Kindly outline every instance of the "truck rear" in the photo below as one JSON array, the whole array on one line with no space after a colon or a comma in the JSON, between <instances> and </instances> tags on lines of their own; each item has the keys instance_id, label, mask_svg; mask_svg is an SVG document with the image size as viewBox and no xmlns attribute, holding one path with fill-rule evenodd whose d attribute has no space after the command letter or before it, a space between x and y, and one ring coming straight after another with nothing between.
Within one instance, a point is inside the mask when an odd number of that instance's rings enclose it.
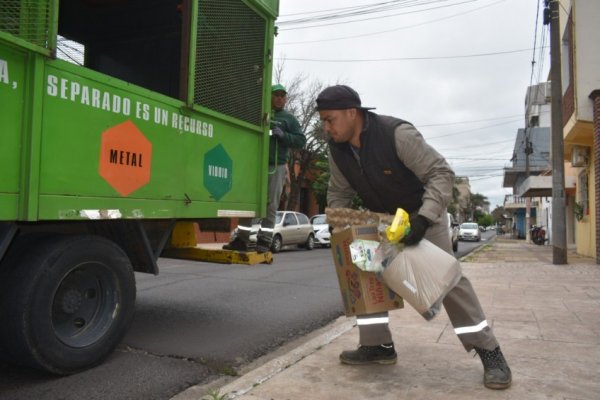
<instances>
[{"instance_id":1,"label":"truck rear","mask_svg":"<svg viewBox=\"0 0 600 400\"><path fill-rule=\"evenodd\" d=\"M274 23L278 10L278 0L10 0L0 3L0 327L0 356L13 362L59 374L74 373L100 363L118 345L132 317L135 300L134 271L158 274L157 261L178 221L218 221L223 218L263 216L266 206L269 113Z\"/></svg>"}]
</instances>

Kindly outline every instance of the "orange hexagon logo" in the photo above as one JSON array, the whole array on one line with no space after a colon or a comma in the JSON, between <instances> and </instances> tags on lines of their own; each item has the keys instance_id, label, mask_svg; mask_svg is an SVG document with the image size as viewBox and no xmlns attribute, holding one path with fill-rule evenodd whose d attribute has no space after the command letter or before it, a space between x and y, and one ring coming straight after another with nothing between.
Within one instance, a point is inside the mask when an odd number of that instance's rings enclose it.
<instances>
[{"instance_id":1,"label":"orange hexagon logo","mask_svg":"<svg viewBox=\"0 0 600 400\"><path fill-rule=\"evenodd\" d=\"M152 144L136 126L129 120L106 130L102 133L99 163L99 174L122 196L126 196L148 183L151 175Z\"/></svg>"}]
</instances>

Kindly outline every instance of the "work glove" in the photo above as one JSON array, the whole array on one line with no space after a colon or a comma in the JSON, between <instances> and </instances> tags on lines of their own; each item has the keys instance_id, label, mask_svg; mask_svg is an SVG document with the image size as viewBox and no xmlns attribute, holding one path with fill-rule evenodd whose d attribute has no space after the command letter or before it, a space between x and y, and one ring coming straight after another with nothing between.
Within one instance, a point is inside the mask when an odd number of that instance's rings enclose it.
<instances>
[{"instance_id":1,"label":"work glove","mask_svg":"<svg viewBox=\"0 0 600 400\"><path fill-rule=\"evenodd\" d=\"M272 128L272 136L276 138L281 140L284 136L284 132L281 128L276 126L277 127Z\"/></svg>"},{"instance_id":2,"label":"work glove","mask_svg":"<svg viewBox=\"0 0 600 400\"><path fill-rule=\"evenodd\" d=\"M410 216L410 231L405 237L403 241L404 245L410 246L418 244L424 236L427 229L430 225L430 223L428 219L420 215Z\"/></svg>"}]
</instances>

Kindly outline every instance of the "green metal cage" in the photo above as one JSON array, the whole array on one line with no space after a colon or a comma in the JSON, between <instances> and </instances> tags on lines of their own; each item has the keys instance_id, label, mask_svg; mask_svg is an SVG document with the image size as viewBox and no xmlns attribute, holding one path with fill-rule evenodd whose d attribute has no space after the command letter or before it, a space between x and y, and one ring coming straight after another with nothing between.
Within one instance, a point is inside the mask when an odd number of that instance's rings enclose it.
<instances>
[{"instance_id":1,"label":"green metal cage","mask_svg":"<svg viewBox=\"0 0 600 400\"><path fill-rule=\"evenodd\" d=\"M51 22L51 14L52 0L3 0L0 4L0 31L4 31L15 36L40 47L49 48L49 33Z\"/></svg>"},{"instance_id":2,"label":"green metal cage","mask_svg":"<svg viewBox=\"0 0 600 400\"><path fill-rule=\"evenodd\" d=\"M194 103L231 116L255 125L261 125L261 104L264 70L264 53L267 22L246 4L240 1L207 0L199 2L198 17L196 63L194 94Z\"/></svg>"}]
</instances>

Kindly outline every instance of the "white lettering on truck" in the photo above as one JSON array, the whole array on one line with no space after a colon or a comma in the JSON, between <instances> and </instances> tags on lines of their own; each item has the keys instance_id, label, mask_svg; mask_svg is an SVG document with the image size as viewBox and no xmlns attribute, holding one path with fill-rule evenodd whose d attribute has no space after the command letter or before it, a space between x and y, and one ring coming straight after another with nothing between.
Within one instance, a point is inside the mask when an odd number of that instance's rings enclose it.
<instances>
[{"instance_id":1,"label":"white lettering on truck","mask_svg":"<svg viewBox=\"0 0 600 400\"><path fill-rule=\"evenodd\" d=\"M166 110L156 106L151 108L150 104L140 101L135 101L133 108L131 99L64 78L60 78L48 73L47 80L47 95L101 110L128 116L132 114L135 118L146 121L151 121L158 125L170 127L180 132L186 132L210 138L214 135L214 125L195 118ZM0 59L0 82L8 83L8 69L5 61Z\"/></svg>"},{"instance_id":2,"label":"white lettering on truck","mask_svg":"<svg viewBox=\"0 0 600 400\"><path fill-rule=\"evenodd\" d=\"M0 82L7 84L9 84L8 65L7 61L2 59L0 59Z\"/></svg>"}]
</instances>

